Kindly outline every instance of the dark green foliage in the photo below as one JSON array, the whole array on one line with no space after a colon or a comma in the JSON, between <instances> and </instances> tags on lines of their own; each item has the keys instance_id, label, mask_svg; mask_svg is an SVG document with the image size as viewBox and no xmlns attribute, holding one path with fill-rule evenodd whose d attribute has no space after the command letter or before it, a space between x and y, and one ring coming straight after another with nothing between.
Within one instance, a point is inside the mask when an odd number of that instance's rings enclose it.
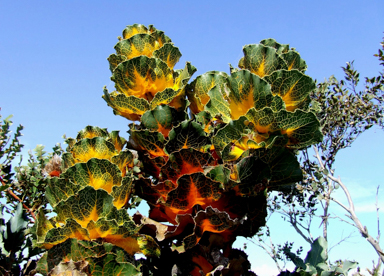
<instances>
[{"instance_id":1,"label":"dark green foliage","mask_svg":"<svg viewBox=\"0 0 384 276\"><path fill-rule=\"evenodd\" d=\"M287 271L280 273L279 276L292 276L296 275L305 276L320 275L318 276L348 275L348 271L356 267L357 263L348 261L340 262L336 265L328 265L327 260L328 256L327 255L328 246L327 241L322 237L320 237L311 244L311 249L306 256L305 260L303 260L288 250L285 252L296 266L295 272L291 273Z\"/></svg>"},{"instance_id":2,"label":"dark green foliage","mask_svg":"<svg viewBox=\"0 0 384 276\"><path fill-rule=\"evenodd\" d=\"M21 203L19 203L14 214L6 223L3 214L4 207L1 208L0 219L0 275L28 275L31 270L34 269L37 261L31 258L40 254L41 250L37 248L32 248L32 238L27 229L29 226L29 220L23 208Z\"/></svg>"}]
</instances>

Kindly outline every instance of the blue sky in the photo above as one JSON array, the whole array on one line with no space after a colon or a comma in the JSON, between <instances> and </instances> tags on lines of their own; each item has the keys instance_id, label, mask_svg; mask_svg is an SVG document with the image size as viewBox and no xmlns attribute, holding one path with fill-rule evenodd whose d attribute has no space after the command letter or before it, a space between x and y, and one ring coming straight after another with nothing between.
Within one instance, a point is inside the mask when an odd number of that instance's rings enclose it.
<instances>
[{"instance_id":1,"label":"blue sky","mask_svg":"<svg viewBox=\"0 0 384 276\"><path fill-rule=\"evenodd\" d=\"M28 151L38 144L44 144L49 149L62 139L63 134L72 137L87 125L95 125L113 130L121 130L121 134L126 136L128 120L113 115L112 111L101 98L103 85L113 90L107 58L114 51L113 47L124 27L135 23L150 24L165 32L184 55L175 68L182 68L187 60L199 69L193 78L209 70L228 71L228 63L236 65L242 54L242 46L255 43L266 38L272 38L296 48L307 62L308 68L306 74L320 81L332 75L342 77L341 67L348 61L355 60L355 66L363 76L375 76L380 68L374 56L384 35L384 0L368 1L230 1L69 1L0 1L0 84L0 106L3 117L14 113L14 122L25 126L23 141ZM353 190L361 209L370 208L367 204L372 202L376 188L381 182L384 166L380 157L384 154L380 141L384 138L383 132L377 128L362 136L353 147L342 152L336 165L337 172ZM371 266L371 259L377 259L369 245L362 254L360 249L364 247L364 240L358 237L348 250L340 250L340 255L333 258L364 258L363 268ZM251 254L253 268L270 265L259 253L247 252ZM365 219L374 220L376 215L366 211L361 213ZM340 235L335 229L335 240ZM350 255L353 250L357 255Z\"/></svg>"}]
</instances>

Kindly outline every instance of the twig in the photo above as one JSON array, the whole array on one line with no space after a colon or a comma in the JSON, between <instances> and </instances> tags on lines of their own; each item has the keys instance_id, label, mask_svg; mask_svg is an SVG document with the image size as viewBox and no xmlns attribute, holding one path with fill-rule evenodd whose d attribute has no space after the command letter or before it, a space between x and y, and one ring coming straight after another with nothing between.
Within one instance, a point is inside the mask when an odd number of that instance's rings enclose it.
<instances>
[{"instance_id":1,"label":"twig","mask_svg":"<svg viewBox=\"0 0 384 276\"><path fill-rule=\"evenodd\" d=\"M349 235L341 239L340 241L333 245L328 249L328 253L334 248L344 242L348 239L352 237L353 232L352 231Z\"/></svg>"},{"instance_id":2,"label":"twig","mask_svg":"<svg viewBox=\"0 0 384 276\"><path fill-rule=\"evenodd\" d=\"M33 211L25 205L21 199L8 188L7 190L6 188L7 193L9 194L15 199L21 203L22 203L23 207L29 212L33 219L34 220L30 219L30 220L33 224L36 220L36 217ZM3 186L7 185L6 184L0 176L0 180Z\"/></svg>"},{"instance_id":3,"label":"twig","mask_svg":"<svg viewBox=\"0 0 384 276\"><path fill-rule=\"evenodd\" d=\"M379 220L380 222L379 215L379 210L380 208L378 206L378 198L379 190L380 186L377 187L376 197L376 201L375 205L376 205L377 223L377 229L378 233L377 240L379 243L381 234L380 231L380 225Z\"/></svg>"},{"instance_id":4,"label":"twig","mask_svg":"<svg viewBox=\"0 0 384 276\"><path fill-rule=\"evenodd\" d=\"M339 201L332 199L333 201L345 209L349 214L348 216L353 222L358 229L361 234L374 248L382 262L384 265L384 253L380 246L379 241L374 239L371 235L369 235L367 227L362 225L360 221L356 215L355 210L354 204L349 191L340 178L336 178L328 172L326 175L327 178L334 182L339 184L339 185L343 190L347 198L349 207L346 206L340 203ZM324 169L324 165L322 161L317 148L314 145L313 148L316 154L315 156L317 159L321 168Z\"/></svg>"},{"instance_id":5,"label":"twig","mask_svg":"<svg viewBox=\"0 0 384 276\"><path fill-rule=\"evenodd\" d=\"M272 258L275 263L276 266L280 273L282 270L277 260L275 247L274 246L270 236L269 235L270 245L268 245L263 241L264 242L258 241L257 243L250 239L248 240L250 241L254 244L260 247L265 251L266 251L268 255ZM270 250L263 245L264 244L270 248Z\"/></svg>"}]
</instances>

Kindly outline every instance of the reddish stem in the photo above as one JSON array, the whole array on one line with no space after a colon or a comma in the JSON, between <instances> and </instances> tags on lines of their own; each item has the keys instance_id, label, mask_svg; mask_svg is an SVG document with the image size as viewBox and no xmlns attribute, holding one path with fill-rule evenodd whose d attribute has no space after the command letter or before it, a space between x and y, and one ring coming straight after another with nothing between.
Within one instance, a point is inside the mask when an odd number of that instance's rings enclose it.
<instances>
[{"instance_id":1,"label":"reddish stem","mask_svg":"<svg viewBox=\"0 0 384 276\"><path fill-rule=\"evenodd\" d=\"M34 212L25 205L21 199L8 188L8 189L5 190L12 196L12 197L18 201L23 204L23 206L30 214L32 216L34 220L29 219L33 224L36 219ZM3 186L7 185L6 184L0 176L0 180Z\"/></svg>"}]
</instances>

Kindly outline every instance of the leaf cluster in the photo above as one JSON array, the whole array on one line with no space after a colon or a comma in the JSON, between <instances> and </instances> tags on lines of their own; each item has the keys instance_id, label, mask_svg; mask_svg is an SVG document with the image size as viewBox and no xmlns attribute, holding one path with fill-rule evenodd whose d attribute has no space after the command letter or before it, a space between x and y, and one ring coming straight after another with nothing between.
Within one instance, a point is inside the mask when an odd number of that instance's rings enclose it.
<instances>
[{"instance_id":1,"label":"leaf cluster","mask_svg":"<svg viewBox=\"0 0 384 276\"><path fill-rule=\"evenodd\" d=\"M41 251L39 248L32 248L32 236L28 232L29 220L25 212L21 203L19 203L13 215L5 223L4 209L4 207L1 208L0 219L0 271L1 275L29 275L36 265L36 260L31 258L39 255Z\"/></svg>"},{"instance_id":2,"label":"leaf cluster","mask_svg":"<svg viewBox=\"0 0 384 276\"><path fill-rule=\"evenodd\" d=\"M325 276L344 275L348 275L348 271L356 267L357 263L348 261L341 261L336 265L329 265L327 262L328 257L327 252L328 247L327 242L323 237L318 237L311 245L311 249L304 260L299 257L294 253L290 252L289 248L284 248L285 253L293 262L296 266L295 271L292 273L288 271L283 272L278 275L283 276L296 275L305 276L318 275Z\"/></svg>"},{"instance_id":3,"label":"leaf cluster","mask_svg":"<svg viewBox=\"0 0 384 276\"><path fill-rule=\"evenodd\" d=\"M20 125L16 128L16 131L12 138L11 134L11 130L12 120L11 122L12 114L3 120L0 113L0 177L2 186L1 187L1 191L7 189L10 182L14 174L11 171L12 162L13 162L17 155L17 154L21 152L23 146L18 139L22 136L21 132L24 126Z\"/></svg>"}]
</instances>

